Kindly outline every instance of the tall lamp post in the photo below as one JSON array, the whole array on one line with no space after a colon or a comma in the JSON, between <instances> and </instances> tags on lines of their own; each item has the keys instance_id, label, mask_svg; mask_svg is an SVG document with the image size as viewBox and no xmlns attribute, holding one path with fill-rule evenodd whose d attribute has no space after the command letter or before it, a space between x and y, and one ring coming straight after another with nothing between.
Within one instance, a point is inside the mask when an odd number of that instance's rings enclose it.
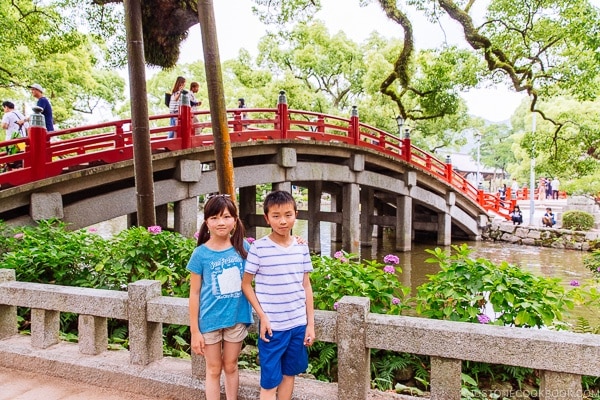
<instances>
[{"instance_id":1,"label":"tall lamp post","mask_svg":"<svg viewBox=\"0 0 600 400\"><path fill-rule=\"evenodd\" d=\"M476 180L477 188L481 190L482 186L480 178L480 154L481 142L482 134L476 130L475 135L477 138L477 146L476 175Z\"/></svg>"},{"instance_id":2,"label":"tall lamp post","mask_svg":"<svg viewBox=\"0 0 600 400\"><path fill-rule=\"evenodd\" d=\"M535 149L535 140L532 146L532 150L530 166L530 217L529 225L532 226L534 225L534 220L535 206L534 202L535 190L535 156L536 158ZM534 112L532 116L532 130L533 136L535 136L536 128L536 113Z\"/></svg>"},{"instance_id":3,"label":"tall lamp post","mask_svg":"<svg viewBox=\"0 0 600 400\"><path fill-rule=\"evenodd\" d=\"M399 115L395 118L397 123L398 129L398 134L399 138L402 138L402 129L405 121L403 117Z\"/></svg>"}]
</instances>

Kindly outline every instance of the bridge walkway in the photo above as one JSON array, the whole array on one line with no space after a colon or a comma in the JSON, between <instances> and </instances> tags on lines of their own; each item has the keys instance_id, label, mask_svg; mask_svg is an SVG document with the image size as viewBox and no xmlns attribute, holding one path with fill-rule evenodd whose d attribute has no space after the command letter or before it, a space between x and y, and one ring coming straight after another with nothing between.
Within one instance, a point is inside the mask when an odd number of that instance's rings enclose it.
<instances>
[{"instance_id":1,"label":"bridge walkway","mask_svg":"<svg viewBox=\"0 0 600 400\"><path fill-rule=\"evenodd\" d=\"M156 400L156 397L151 397L130 393L125 393L121 391L68 380L50 376L43 374L36 374L28 372L4 368L0 367L0 400L38 400L42 399L47 400Z\"/></svg>"}]
</instances>

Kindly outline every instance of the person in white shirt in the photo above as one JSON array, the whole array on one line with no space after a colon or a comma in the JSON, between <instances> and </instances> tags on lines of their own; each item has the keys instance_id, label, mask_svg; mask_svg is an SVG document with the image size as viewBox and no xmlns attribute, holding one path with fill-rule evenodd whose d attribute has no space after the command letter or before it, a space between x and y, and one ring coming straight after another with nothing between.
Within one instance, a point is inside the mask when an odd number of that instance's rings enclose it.
<instances>
[{"instance_id":1,"label":"person in white shirt","mask_svg":"<svg viewBox=\"0 0 600 400\"><path fill-rule=\"evenodd\" d=\"M552 197L553 199L558 200L559 196L559 188L560 182L558 178L556 177L551 181Z\"/></svg>"},{"instance_id":2,"label":"person in white shirt","mask_svg":"<svg viewBox=\"0 0 600 400\"><path fill-rule=\"evenodd\" d=\"M28 123L24 121L25 117L22 114L15 110L15 104L9 101L4 101L2 104L4 111L4 115L2 119L2 128L6 130L5 140L10 140L17 137L25 137L27 134Z\"/></svg>"}]
</instances>

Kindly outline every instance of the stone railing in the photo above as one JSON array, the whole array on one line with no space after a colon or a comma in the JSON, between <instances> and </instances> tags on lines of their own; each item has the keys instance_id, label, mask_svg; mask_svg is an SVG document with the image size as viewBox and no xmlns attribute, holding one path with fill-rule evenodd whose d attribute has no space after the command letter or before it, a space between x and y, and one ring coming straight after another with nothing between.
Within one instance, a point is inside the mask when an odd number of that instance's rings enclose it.
<instances>
[{"instance_id":1,"label":"stone railing","mask_svg":"<svg viewBox=\"0 0 600 400\"><path fill-rule=\"evenodd\" d=\"M189 325L187 299L161 296L160 282L144 280L129 284L127 292L59 286L15 281L15 270L0 269L0 366L17 370L25 370L162 398L176 399L203 398L203 358L192 355L192 361L163 357L162 324ZM369 313L369 299L345 296L339 303L337 312L316 311L315 319L318 341L338 343L338 384L330 384L302 378L297 379L294 399L345 400L386 399L414 399L408 396L377 392L370 389L370 349L379 349L431 356L430 398L436 400L459 400L461 396L461 362L466 360L539 369L540 378L539 399L583 399L581 375L600 376L600 336L562 332L494 326ZM107 319L128 320L129 330L129 351L107 351L108 340ZM59 319L61 311L79 314L79 344L65 343L59 340ZM241 371L239 399L257 399L259 390L257 372ZM31 307L31 338L17 334L17 307Z\"/></svg>"}]
</instances>

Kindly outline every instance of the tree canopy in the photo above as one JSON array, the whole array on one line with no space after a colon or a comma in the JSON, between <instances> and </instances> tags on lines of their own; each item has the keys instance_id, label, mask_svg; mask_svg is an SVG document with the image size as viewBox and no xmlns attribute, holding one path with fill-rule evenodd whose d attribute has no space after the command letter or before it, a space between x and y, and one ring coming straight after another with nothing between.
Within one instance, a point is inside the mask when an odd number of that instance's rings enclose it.
<instances>
[{"instance_id":1,"label":"tree canopy","mask_svg":"<svg viewBox=\"0 0 600 400\"><path fill-rule=\"evenodd\" d=\"M112 109L115 103L123 99L124 80L114 72L102 67L102 50L103 42L96 37L81 32L73 18L65 18L65 10L56 4L41 5L40 2L29 0L16 0L0 3L0 25L3 33L0 37L0 54L3 62L0 68L0 97L11 100L26 112L31 112L25 104L33 105L34 101L26 87L34 83L40 83L45 89L45 94L52 102L56 122L63 127L80 123L83 114L91 114L97 106L102 106Z\"/></svg>"}]
</instances>

